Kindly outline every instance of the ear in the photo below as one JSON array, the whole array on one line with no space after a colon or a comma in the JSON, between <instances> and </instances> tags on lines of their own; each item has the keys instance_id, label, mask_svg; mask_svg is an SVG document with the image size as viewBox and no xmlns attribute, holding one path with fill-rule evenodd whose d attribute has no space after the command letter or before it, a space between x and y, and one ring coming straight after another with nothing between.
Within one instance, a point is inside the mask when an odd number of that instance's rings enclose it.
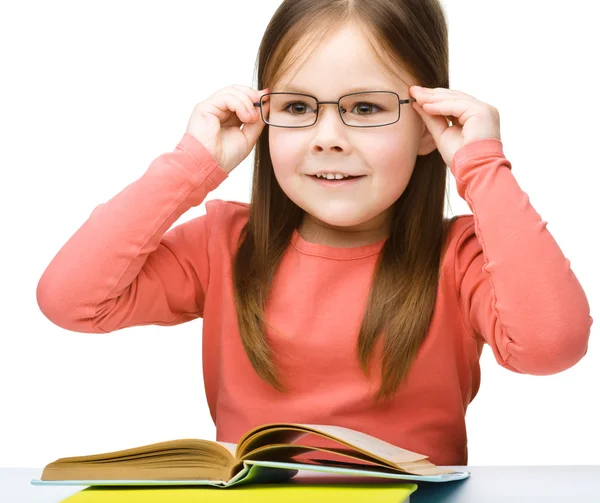
<instances>
[{"instance_id":1,"label":"ear","mask_svg":"<svg viewBox=\"0 0 600 503\"><path fill-rule=\"evenodd\" d=\"M422 120L422 124L423 132L420 141L417 153L419 155L426 155L430 153L437 148L435 141L431 133Z\"/></svg>"}]
</instances>

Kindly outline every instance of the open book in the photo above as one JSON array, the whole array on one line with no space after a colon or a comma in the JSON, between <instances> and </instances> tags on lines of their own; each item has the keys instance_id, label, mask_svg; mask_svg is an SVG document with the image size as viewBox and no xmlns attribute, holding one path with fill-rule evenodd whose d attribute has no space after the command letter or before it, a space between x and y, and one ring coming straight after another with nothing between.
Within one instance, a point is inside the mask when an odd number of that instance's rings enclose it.
<instances>
[{"instance_id":1,"label":"open book","mask_svg":"<svg viewBox=\"0 0 600 503\"><path fill-rule=\"evenodd\" d=\"M273 423L257 427L244 434L237 444L196 439L171 440L123 450L93 455L61 458L45 466L40 480L31 480L32 485L209 485L219 487L229 487L243 483L283 481L292 477L300 470L440 482L463 479L469 476L469 472L460 472L435 466L424 455L406 450L364 433L340 426L290 423ZM327 448L302 445L299 440L310 433L335 441L341 447ZM304 462L298 462L295 457L308 455L314 457ZM324 455L330 459L318 459Z\"/></svg>"}]
</instances>

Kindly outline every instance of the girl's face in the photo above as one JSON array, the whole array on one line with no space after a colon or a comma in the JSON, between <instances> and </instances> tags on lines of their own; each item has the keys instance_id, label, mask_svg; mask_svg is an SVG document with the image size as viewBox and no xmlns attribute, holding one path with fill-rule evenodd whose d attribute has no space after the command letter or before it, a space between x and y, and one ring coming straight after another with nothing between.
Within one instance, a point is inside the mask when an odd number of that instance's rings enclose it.
<instances>
[{"instance_id":1,"label":"girl's face","mask_svg":"<svg viewBox=\"0 0 600 503\"><path fill-rule=\"evenodd\" d=\"M306 236L321 236L317 239L327 244L344 243L348 246L377 241L389 235L389 208L403 193L411 177L417 156L431 152L435 145L422 120L410 104L401 104L400 121L381 127L363 128L349 127L342 122L336 105L319 105L318 121L315 125L299 129L269 127L269 146L276 179L287 196L306 212L301 234ZM286 75L293 75L296 68L292 68L271 91L286 92L301 92L315 96L320 101L336 101L342 95L363 90L386 90L396 92L402 100L409 98L409 86L418 82L403 71L403 81L393 77L372 53L367 41L358 29L349 25L332 35L323 46L312 54L291 81ZM333 171L366 176L344 187L325 187L310 174Z\"/></svg>"}]
</instances>

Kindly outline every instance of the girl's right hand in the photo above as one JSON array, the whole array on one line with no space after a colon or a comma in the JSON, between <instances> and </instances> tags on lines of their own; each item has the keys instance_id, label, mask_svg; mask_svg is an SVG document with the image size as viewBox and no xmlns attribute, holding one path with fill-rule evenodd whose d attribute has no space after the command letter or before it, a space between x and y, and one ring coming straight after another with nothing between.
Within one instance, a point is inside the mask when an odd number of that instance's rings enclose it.
<instances>
[{"instance_id":1,"label":"girl's right hand","mask_svg":"<svg viewBox=\"0 0 600 503\"><path fill-rule=\"evenodd\" d=\"M258 91L250 87L239 85L232 85L219 90L203 101L197 103L189 120L186 131L202 143L220 165L228 174L246 158L253 148L261 133L265 124L260 115L260 108L253 105L254 102L259 102L262 95L267 93L268 89Z\"/></svg>"}]
</instances>

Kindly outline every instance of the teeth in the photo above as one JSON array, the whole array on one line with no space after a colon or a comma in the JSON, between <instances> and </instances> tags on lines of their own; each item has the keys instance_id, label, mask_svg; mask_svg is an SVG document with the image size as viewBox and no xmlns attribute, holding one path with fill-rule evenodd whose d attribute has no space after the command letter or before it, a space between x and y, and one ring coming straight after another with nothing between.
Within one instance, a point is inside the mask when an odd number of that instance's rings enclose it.
<instances>
[{"instance_id":1,"label":"teeth","mask_svg":"<svg viewBox=\"0 0 600 503\"><path fill-rule=\"evenodd\" d=\"M343 179L348 177L349 175L334 174L328 173L330 174L317 174L316 176L320 178L325 178L329 180L336 179Z\"/></svg>"}]
</instances>

